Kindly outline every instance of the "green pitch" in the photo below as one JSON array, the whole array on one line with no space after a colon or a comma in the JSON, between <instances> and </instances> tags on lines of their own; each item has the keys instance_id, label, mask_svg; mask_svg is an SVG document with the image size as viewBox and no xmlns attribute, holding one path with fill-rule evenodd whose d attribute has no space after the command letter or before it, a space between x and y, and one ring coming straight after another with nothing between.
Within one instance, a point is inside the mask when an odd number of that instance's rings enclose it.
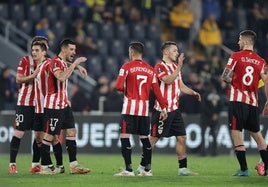
<instances>
[{"instance_id":1,"label":"green pitch","mask_svg":"<svg viewBox=\"0 0 268 187\"><path fill-rule=\"evenodd\" d=\"M238 165L235 156L201 157L189 155L188 162L188 168L200 174L197 176L178 176L177 173L178 166L175 154L173 155L153 155L152 168L154 177L114 177L113 174L120 171L124 164L121 155L103 155L81 154L78 155L79 162L84 166L88 167L93 170L90 174L80 175L70 175L68 172L68 156L64 154L64 161L67 172L63 174L53 175L47 175L31 174L28 172L31 162L31 156L19 154L17 159L18 173L12 175L8 173L9 156L6 154L0 156L0 186L4 187L84 187L90 186L91 187L140 187L156 187L177 186L182 187L186 186L197 187L205 186L208 187L212 186L219 187L227 186L229 187L264 186L268 186L268 177L264 177L258 176L254 169L255 164L259 160L259 156L248 156L247 159L251 174L251 177L234 177L230 175L238 169ZM134 170L138 166L140 157L137 155L133 155L132 160Z\"/></svg>"}]
</instances>

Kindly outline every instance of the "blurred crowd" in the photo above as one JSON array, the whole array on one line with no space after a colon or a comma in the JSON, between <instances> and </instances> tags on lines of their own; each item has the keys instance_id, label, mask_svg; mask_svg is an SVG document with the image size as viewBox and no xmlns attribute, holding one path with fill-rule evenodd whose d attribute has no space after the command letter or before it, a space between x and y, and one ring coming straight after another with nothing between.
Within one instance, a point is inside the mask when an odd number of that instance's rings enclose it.
<instances>
[{"instance_id":1,"label":"blurred crowd","mask_svg":"<svg viewBox=\"0 0 268 187\"><path fill-rule=\"evenodd\" d=\"M52 46L52 50L57 53L56 48L53 48L61 38L66 37L73 38L77 43L77 54L81 56L102 56L104 48L100 44L95 36L94 30L85 27L90 23L94 23L100 25L107 25L112 24L116 26L119 24L136 25L134 24L151 25L155 25L160 29L159 38L160 42L167 40L173 40L178 43L180 52L184 52L186 56L182 71L183 80L189 86L195 90L207 95L208 87L216 95L221 98L219 103L223 112L226 108L226 100L228 92L228 86L222 81L220 77L228 57L232 52L239 50L237 45L239 32L244 29L252 29L258 34L258 40L255 47L258 54L268 61L268 55L267 51L268 45L268 2L264 0L154 0L44 0L40 1L34 0L26 0L25 5L39 4L46 5L56 4L61 5L67 5L73 10L71 15L66 14L65 20L67 24L67 29L55 30L56 22L48 15L41 16L33 26L31 35L41 35L48 38ZM87 112L97 110L108 112L120 112L123 97L114 90L114 82L115 76L110 76L104 71L98 74L93 74L91 67L88 67L89 74L99 83L88 98L77 84L72 85L70 98L72 105L74 111L80 111ZM1 79L5 84L0 83L1 91L1 102L9 103L14 101L16 90L13 79L6 75L6 68L2 70ZM182 112L189 114L193 114L200 113L202 106L190 96L181 95L180 101ZM124 48L123 57L120 62L115 62L116 71L127 58L127 48ZM156 52L157 58L153 58L154 62L149 64L155 65L156 61L161 59L160 48ZM14 0L6 2L11 4L21 3L19 1ZM1 106L1 110L5 109L6 104ZM103 66L107 66L105 59ZM260 97L264 97L262 91ZM124 35L124 30L120 34ZM108 68L112 68L110 63ZM81 7L87 7L82 10Z\"/></svg>"}]
</instances>

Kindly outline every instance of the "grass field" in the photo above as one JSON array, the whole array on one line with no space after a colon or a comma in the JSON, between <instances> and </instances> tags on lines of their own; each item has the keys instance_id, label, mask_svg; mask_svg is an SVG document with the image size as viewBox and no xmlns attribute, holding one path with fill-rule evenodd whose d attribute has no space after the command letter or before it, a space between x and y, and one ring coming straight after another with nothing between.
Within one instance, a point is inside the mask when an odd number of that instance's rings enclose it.
<instances>
[{"instance_id":1,"label":"grass field","mask_svg":"<svg viewBox=\"0 0 268 187\"><path fill-rule=\"evenodd\" d=\"M218 187L229 186L241 187L254 186L268 186L268 177L264 177L258 176L254 169L255 164L259 160L259 156L247 156L248 164L250 169L251 175L250 177L234 177L230 175L239 168L235 156L202 157L194 156L189 155L188 162L188 167L194 171L198 172L199 176L178 176L177 171L178 167L176 157L175 155L153 155L153 161L152 165L154 177L114 177L113 174L120 171L123 166L123 160L121 155L100 155L82 154L78 155L78 159L82 165L86 166L92 169L91 174L81 175L71 175L67 172L63 174L53 175L48 175L30 174L28 170L31 163L31 156L27 154L28 155L18 154L17 163L19 173L11 175L8 171L9 156L6 154L0 156L0 186L3 187L54 187L85 187L90 186L95 187L136 187L140 186L147 187L151 186L155 187L178 186L182 187L184 186L199 187L204 186L208 187L213 186ZM139 162L139 155L133 155L132 160L135 170ZM64 161L66 169L68 169L68 156L64 154Z\"/></svg>"}]
</instances>

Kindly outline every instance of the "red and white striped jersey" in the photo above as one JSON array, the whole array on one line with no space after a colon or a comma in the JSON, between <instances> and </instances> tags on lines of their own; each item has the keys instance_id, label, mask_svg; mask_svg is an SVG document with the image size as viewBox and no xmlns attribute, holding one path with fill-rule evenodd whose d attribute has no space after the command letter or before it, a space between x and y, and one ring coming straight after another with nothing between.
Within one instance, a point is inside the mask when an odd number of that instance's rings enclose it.
<instances>
[{"instance_id":1,"label":"red and white striped jersey","mask_svg":"<svg viewBox=\"0 0 268 187\"><path fill-rule=\"evenodd\" d=\"M160 92L158 83L154 72L152 67L145 62L141 60L135 60L124 64L120 69L118 77L116 81L116 90L124 92L124 100L122 110L122 114L134 115L139 116L149 116L149 99L150 89L152 88L154 92L162 107L162 108L166 108L167 105Z\"/></svg>"},{"instance_id":2,"label":"red and white striped jersey","mask_svg":"<svg viewBox=\"0 0 268 187\"><path fill-rule=\"evenodd\" d=\"M180 87L181 73L179 73L178 77L174 80L172 84L165 84L164 80L163 82L162 79L162 78L168 75L171 75L177 67L177 65L176 63L170 64L165 63L164 61L160 61L155 65L154 70L157 76L157 77L160 81L160 86L161 94L163 95L164 99L166 99L168 103L167 111L170 112L175 110L178 109L179 105L179 97L181 90L180 92ZM158 101L156 101L154 108L159 111L160 111L160 106Z\"/></svg>"},{"instance_id":3,"label":"red and white striped jersey","mask_svg":"<svg viewBox=\"0 0 268 187\"><path fill-rule=\"evenodd\" d=\"M230 101L234 101L241 102L254 106L258 106L258 83L261 78L261 74L264 73L264 68L266 65L266 61L259 56L253 51L249 50L241 50L243 51L236 52L231 55L225 68L232 69L233 71L233 76L230 93Z\"/></svg>"},{"instance_id":4,"label":"red and white striped jersey","mask_svg":"<svg viewBox=\"0 0 268 187\"><path fill-rule=\"evenodd\" d=\"M44 98L47 92L48 88L48 77L46 72L42 73L41 73L49 64L49 60L52 60L48 58L45 61L40 64L39 63L40 69L40 71L35 79L35 84L34 82L35 90L35 113L43 113L44 111Z\"/></svg>"},{"instance_id":5,"label":"red and white striped jersey","mask_svg":"<svg viewBox=\"0 0 268 187\"><path fill-rule=\"evenodd\" d=\"M34 83L32 82L30 83L23 83L21 84L18 92L18 96L17 105L20 106L34 106ZM29 56L25 56L21 58L19 64L17 68L17 74L21 74L22 75L27 76L31 75L34 71L36 67L36 64L30 55Z\"/></svg>"},{"instance_id":6,"label":"red and white striped jersey","mask_svg":"<svg viewBox=\"0 0 268 187\"><path fill-rule=\"evenodd\" d=\"M56 57L47 63L49 64L45 66L44 67L41 73L42 78L44 75L45 73L47 77L47 83L48 87L47 92L45 96L44 103L44 108L53 109L62 109L67 107L69 102L68 99L67 95L67 91L68 79L64 82L60 82L54 75L55 72L60 70L61 71L65 71L68 67L66 63L58 57ZM43 78L41 82L45 81L43 80Z\"/></svg>"}]
</instances>

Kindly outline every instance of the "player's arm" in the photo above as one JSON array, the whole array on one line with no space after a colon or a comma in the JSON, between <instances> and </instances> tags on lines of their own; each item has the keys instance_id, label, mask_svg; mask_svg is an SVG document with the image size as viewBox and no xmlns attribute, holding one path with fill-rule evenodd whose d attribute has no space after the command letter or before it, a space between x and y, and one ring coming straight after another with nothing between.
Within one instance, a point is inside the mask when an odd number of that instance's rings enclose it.
<instances>
[{"instance_id":1,"label":"player's arm","mask_svg":"<svg viewBox=\"0 0 268 187\"><path fill-rule=\"evenodd\" d=\"M167 102L163 97L161 93L161 89L160 91L159 85L157 81L153 81L152 86L152 88L157 100L159 103L161 107L162 111L161 111L159 119L162 120L163 120L167 119L168 115L167 114L167 110L166 110L168 106ZM156 78L157 77L153 78L156 79Z\"/></svg>"},{"instance_id":2,"label":"player's arm","mask_svg":"<svg viewBox=\"0 0 268 187\"><path fill-rule=\"evenodd\" d=\"M232 82L233 72L231 69L227 68L225 68L222 74L222 80L227 83L230 84Z\"/></svg>"},{"instance_id":3,"label":"player's arm","mask_svg":"<svg viewBox=\"0 0 268 187\"><path fill-rule=\"evenodd\" d=\"M172 74L164 76L162 79L162 81L166 82L164 83L167 84L172 84L174 81L178 76L181 70L183 63L184 58L185 60L184 53L181 53L181 54L178 59L178 65L177 67Z\"/></svg>"},{"instance_id":4,"label":"player's arm","mask_svg":"<svg viewBox=\"0 0 268 187\"><path fill-rule=\"evenodd\" d=\"M186 86L182 80L180 80L180 90L184 93L189 95L193 95L198 101L201 101L201 95L197 92L193 90L187 86Z\"/></svg>"},{"instance_id":5,"label":"player's arm","mask_svg":"<svg viewBox=\"0 0 268 187\"><path fill-rule=\"evenodd\" d=\"M126 71L125 69L121 67L120 71L119 69L119 74L116 80L115 87L116 90L122 92L124 92L125 88L124 84L125 86L126 75L127 77Z\"/></svg>"},{"instance_id":6,"label":"player's arm","mask_svg":"<svg viewBox=\"0 0 268 187\"><path fill-rule=\"evenodd\" d=\"M83 66L79 65L78 65L74 68L77 69L79 71L83 78L85 78L87 75L87 71ZM73 63L67 62L68 67Z\"/></svg>"},{"instance_id":7,"label":"player's arm","mask_svg":"<svg viewBox=\"0 0 268 187\"><path fill-rule=\"evenodd\" d=\"M16 74L16 82L17 84L28 83L32 83L36 77L40 70L40 69L38 66L33 73L31 75L27 76L24 75L19 73Z\"/></svg>"},{"instance_id":8,"label":"player's arm","mask_svg":"<svg viewBox=\"0 0 268 187\"><path fill-rule=\"evenodd\" d=\"M76 59L67 69L68 70L62 71L63 70L58 70L54 72L54 76L60 81L63 82L65 81L70 77L74 70L76 66L83 62L85 62L87 59L84 57L80 57Z\"/></svg>"}]
</instances>

